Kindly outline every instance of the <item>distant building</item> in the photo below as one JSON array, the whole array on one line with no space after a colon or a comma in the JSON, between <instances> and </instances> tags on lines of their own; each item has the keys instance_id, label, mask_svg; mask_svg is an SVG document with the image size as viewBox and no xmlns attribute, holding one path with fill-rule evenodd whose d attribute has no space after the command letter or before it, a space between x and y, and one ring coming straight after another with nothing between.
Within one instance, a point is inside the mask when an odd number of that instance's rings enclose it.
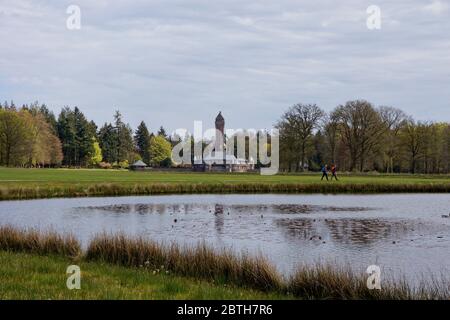
<instances>
[{"instance_id":1,"label":"distant building","mask_svg":"<svg viewBox=\"0 0 450 320\"><path fill-rule=\"evenodd\" d=\"M146 170L144 169L148 166L143 161L139 160L130 165L130 169L133 170L137 171L142 170Z\"/></svg>"},{"instance_id":2,"label":"distant building","mask_svg":"<svg viewBox=\"0 0 450 320\"><path fill-rule=\"evenodd\" d=\"M193 170L198 171L225 172L247 172L254 169L254 163L252 158L251 161L245 159L237 158L232 154L227 154L225 136L225 120L220 111L215 120L216 135L215 140L213 153L205 157L199 161L199 159L194 159Z\"/></svg>"}]
</instances>

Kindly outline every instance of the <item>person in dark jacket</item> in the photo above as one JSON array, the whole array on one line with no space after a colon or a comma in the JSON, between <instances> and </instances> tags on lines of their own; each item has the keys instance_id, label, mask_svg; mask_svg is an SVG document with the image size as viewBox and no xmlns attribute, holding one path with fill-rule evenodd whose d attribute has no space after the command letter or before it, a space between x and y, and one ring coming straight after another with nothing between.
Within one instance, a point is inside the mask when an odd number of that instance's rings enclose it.
<instances>
[{"instance_id":1,"label":"person in dark jacket","mask_svg":"<svg viewBox=\"0 0 450 320\"><path fill-rule=\"evenodd\" d=\"M331 180L333 180L333 176L336 180L337 182L338 180L338 178L336 173L337 171L337 169L335 165L332 165L331 170L331 175L332 173Z\"/></svg>"},{"instance_id":2,"label":"person in dark jacket","mask_svg":"<svg viewBox=\"0 0 450 320\"><path fill-rule=\"evenodd\" d=\"M325 164L322 168L321 173L322 171L322 176L321 181L323 181L324 177L325 177L327 181L329 180L328 177L328 166Z\"/></svg>"}]
</instances>

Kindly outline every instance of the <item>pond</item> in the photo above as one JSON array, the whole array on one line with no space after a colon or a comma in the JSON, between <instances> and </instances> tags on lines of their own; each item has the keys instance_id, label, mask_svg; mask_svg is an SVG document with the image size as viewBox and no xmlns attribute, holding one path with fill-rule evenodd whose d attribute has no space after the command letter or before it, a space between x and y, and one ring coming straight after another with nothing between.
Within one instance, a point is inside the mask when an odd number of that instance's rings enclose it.
<instances>
[{"instance_id":1,"label":"pond","mask_svg":"<svg viewBox=\"0 0 450 320\"><path fill-rule=\"evenodd\" d=\"M284 273L289 273L299 264L309 264L323 262L349 266L362 273L370 264L380 265L386 278L404 277L414 282L421 278L446 276L450 274L450 218L446 218L450 213L450 194L338 195L303 195L259 194L255 195L180 195L55 199L16 201L0 201L0 225L8 224L21 227L32 227L44 230L52 229L62 233L70 232L76 235L85 246L94 235L100 232L122 232L168 243L174 241L181 244L196 244L204 241L210 246L218 248L228 248L238 252L244 251L255 255L260 253L266 256Z\"/></svg>"}]
</instances>

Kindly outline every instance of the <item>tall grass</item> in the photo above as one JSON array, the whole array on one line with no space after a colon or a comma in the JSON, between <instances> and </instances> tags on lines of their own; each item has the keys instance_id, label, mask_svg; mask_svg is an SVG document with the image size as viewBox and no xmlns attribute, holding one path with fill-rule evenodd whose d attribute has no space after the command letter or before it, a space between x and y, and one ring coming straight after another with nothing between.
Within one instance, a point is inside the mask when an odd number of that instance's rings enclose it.
<instances>
[{"instance_id":1,"label":"tall grass","mask_svg":"<svg viewBox=\"0 0 450 320\"><path fill-rule=\"evenodd\" d=\"M300 268L289 278L288 285L288 291L297 296L306 299L330 299L389 300L433 300L438 299L442 300L450 299L450 283L445 279L432 279L428 281L424 281L416 287L412 287L405 281L383 279L380 290L375 289L371 290L367 288L367 274L356 274L348 267L337 267L329 265L304 266Z\"/></svg>"},{"instance_id":2,"label":"tall grass","mask_svg":"<svg viewBox=\"0 0 450 320\"><path fill-rule=\"evenodd\" d=\"M282 280L276 269L264 257L251 257L245 254L238 256L227 250L217 252L203 244L191 247L181 247L175 244L165 245L140 238L135 239L129 238L124 235L112 235L102 234L93 239L88 247L86 254L86 260L100 260L116 264L128 266L144 266L153 270L165 270L180 275L206 279L220 282L231 283L266 291L280 290L282 286Z\"/></svg>"},{"instance_id":3,"label":"tall grass","mask_svg":"<svg viewBox=\"0 0 450 320\"><path fill-rule=\"evenodd\" d=\"M166 194L236 193L450 193L450 183L429 183L425 184L413 183L303 183L208 183L147 183L128 184L108 183L96 183L89 185L63 185L21 186L4 186L0 187L0 200L8 200L65 197L110 196L143 195Z\"/></svg>"},{"instance_id":4,"label":"tall grass","mask_svg":"<svg viewBox=\"0 0 450 320\"><path fill-rule=\"evenodd\" d=\"M63 236L51 231L42 233L36 230L31 229L25 230L18 229L11 226L0 226L0 250L11 251L35 253L36 254L52 254L61 255L74 258L80 255L81 251L81 247L78 241L71 235Z\"/></svg>"},{"instance_id":5,"label":"tall grass","mask_svg":"<svg viewBox=\"0 0 450 320\"><path fill-rule=\"evenodd\" d=\"M217 251L203 244L192 246L167 245L142 238L131 238L122 234L112 235L104 233L97 236L91 241L83 255L78 258L90 261L100 261L123 266L145 268L152 272L164 272L177 275L209 280L215 283L226 284L280 294L293 296L303 299L386 299L390 300L405 299L450 299L450 282L436 279L430 282L424 282L415 288L409 287L406 281L391 281L383 280L381 290L369 290L366 285L367 275L354 273L349 267L337 267L330 265L301 266L289 277L283 277L269 261L261 256L252 257L247 254L237 255L231 251L225 249ZM55 254L72 257L81 255L80 244L71 236L64 237L52 232L40 233L34 230L20 230L8 226L0 228L0 250L21 251L39 254Z\"/></svg>"}]
</instances>

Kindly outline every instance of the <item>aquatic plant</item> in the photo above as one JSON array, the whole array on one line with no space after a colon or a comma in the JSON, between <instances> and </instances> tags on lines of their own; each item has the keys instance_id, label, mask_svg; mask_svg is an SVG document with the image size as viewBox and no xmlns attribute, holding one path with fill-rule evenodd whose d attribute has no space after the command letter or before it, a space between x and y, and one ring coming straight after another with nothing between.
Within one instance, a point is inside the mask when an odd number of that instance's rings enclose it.
<instances>
[{"instance_id":1,"label":"aquatic plant","mask_svg":"<svg viewBox=\"0 0 450 320\"><path fill-rule=\"evenodd\" d=\"M67 185L43 185L38 187L34 186L16 186L0 187L0 200L9 200L66 197L111 196L142 195L173 194L197 194L220 193L321 193L326 194L351 193L450 193L450 183L427 183L429 184L399 183L252 183L247 183L142 183L130 184L108 183L96 183L88 185L79 185L75 184Z\"/></svg>"},{"instance_id":2,"label":"aquatic plant","mask_svg":"<svg viewBox=\"0 0 450 320\"><path fill-rule=\"evenodd\" d=\"M202 244L195 246L187 246L181 247L176 244L166 245L141 238L133 239L121 234L117 235L102 234L94 238L90 243L86 252L86 260L100 260L120 265L138 267L142 266L154 270L163 269L175 274L211 280L219 282L239 284L245 286L265 291L278 290L282 287L282 280L276 269L263 256L252 257L246 254L235 255L230 251L224 249L218 252Z\"/></svg>"},{"instance_id":3,"label":"aquatic plant","mask_svg":"<svg viewBox=\"0 0 450 320\"><path fill-rule=\"evenodd\" d=\"M43 255L60 255L87 261L98 261L123 266L142 269L154 274L164 273L211 281L216 284L228 284L238 287L250 288L303 299L382 299L387 300L410 299L450 299L450 283L444 279L434 279L430 281L424 281L415 287L410 287L406 281L383 281L381 290L371 290L367 288L367 274L356 274L351 268L326 264L308 265L301 266L289 277L283 277L271 263L261 255L255 257L245 253L237 254L227 249L215 250L202 243L194 246L158 243L141 237L134 238L121 234L100 234L90 241L86 251L81 255L80 243L72 236L62 236L52 232L41 233L34 229L25 230L17 229L11 226L2 226L0 230L0 250L19 252L21 251Z\"/></svg>"},{"instance_id":4,"label":"aquatic plant","mask_svg":"<svg viewBox=\"0 0 450 320\"><path fill-rule=\"evenodd\" d=\"M80 255L81 251L81 246L74 236L70 235L64 235L64 236L52 231L40 232L34 229L20 229L10 226L0 226L0 250L10 251L25 252L40 254L52 254L61 255L69 257L76 257Z\"/></svg>"}]
</instances>

